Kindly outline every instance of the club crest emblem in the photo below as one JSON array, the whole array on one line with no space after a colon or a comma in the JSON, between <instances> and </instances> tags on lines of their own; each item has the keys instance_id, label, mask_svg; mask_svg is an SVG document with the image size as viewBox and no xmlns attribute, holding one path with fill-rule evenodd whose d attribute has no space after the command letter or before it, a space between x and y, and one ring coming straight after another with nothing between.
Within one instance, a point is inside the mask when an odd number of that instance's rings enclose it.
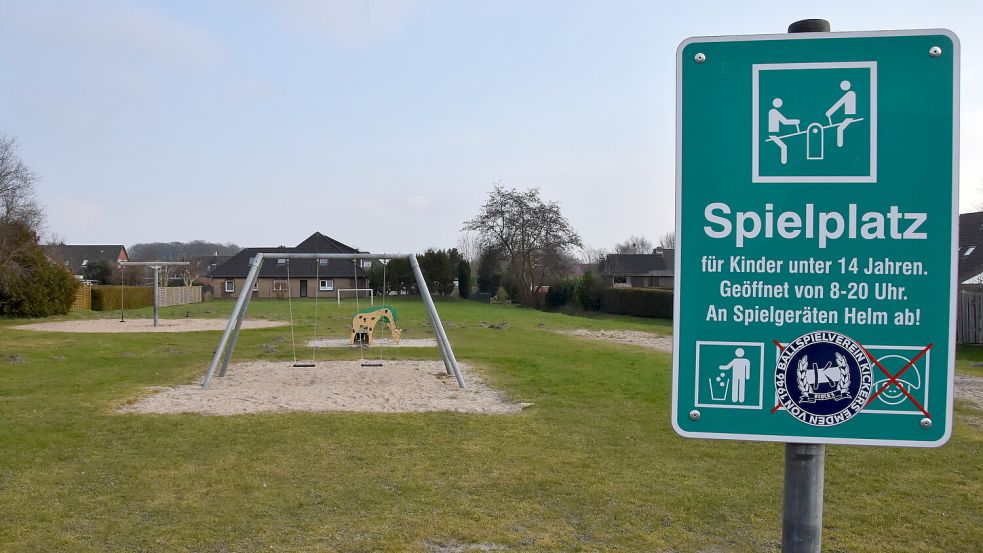
<instances>
[{"instance_id":1,"label":"club crest emblem","mask_svg":"<svg viewBox=\"0 0 983 553\"><path fill-rule=\"evenodd\" d=\"M778 398L788 413L804 423L816 426L834 426L847 421L863 409L871 393L873 374L871 362L859 344L843 334L829 331L817 331L800 336L783 349L776 367L775 381Z\"/></svg>"}]
</instances>

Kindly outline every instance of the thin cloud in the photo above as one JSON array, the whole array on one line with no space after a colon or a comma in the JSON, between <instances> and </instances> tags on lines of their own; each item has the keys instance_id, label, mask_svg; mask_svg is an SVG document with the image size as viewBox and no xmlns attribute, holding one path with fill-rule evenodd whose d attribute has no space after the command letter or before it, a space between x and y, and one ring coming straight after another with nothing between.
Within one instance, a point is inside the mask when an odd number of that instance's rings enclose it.
<instances>
[{"instance_id":1,"label":"thin cloud","mask_svg":"<svg viewBox=\"0 0 983 553\"><path fill-rule=\"evenodd\" d=\"M313 32L323 34L334 42L347 46L360 46L389 38L402 29L417 6L416 0L368 0L360 1L338 0L281 0L269 3L271 7L282 14L291 27L303 32Z\"/></svg>"},{"instance_id":2,"label":"thin cloud","mask_svg":"<svg viewBox=\"0 0 983 553\"><path fill-rule=\"evenodd\" d=\"M192 66L207 66L222 59L224 50L219 42L203 28L174 18L160 11L146 6L116 2L63 3L44 1L6 7L0 14L0 35L31 37L31 43L37 43L39 38L55 50L67 48L75 52L118 62L143 63L148 62L185 68Z\"/></svg>"}]
</instances>

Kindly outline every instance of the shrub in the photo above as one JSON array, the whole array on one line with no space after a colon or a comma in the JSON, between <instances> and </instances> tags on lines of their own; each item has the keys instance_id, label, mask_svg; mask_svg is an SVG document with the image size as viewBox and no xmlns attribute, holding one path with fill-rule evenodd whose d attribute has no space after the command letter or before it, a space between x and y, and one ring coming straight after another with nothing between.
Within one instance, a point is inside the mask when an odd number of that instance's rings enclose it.
<instances>
[{"instance_id":1,"label":"shrub","mask_svg":"<svg viewBox=\"0 0 983 553\"><path fill-rule=\"evenodd\" d=\"M121 292L124 309L133 309L152 306L154 302L153 295L153 288L146 286L93 286L92 293L92 309L96 311L117 310L121 308Z\"/></svg>"},{"instance_id":2,"label":"shrub","mask_svg":"<svg viewBox=\"0 0 983 553\"><path fill-rule=\"evenodd\" d=\"M583 309L589 311L597 311L601 309L601 294L605 289L603 280L595 276L592 271L587 270L581 277L577 290L577 299Z\"/></svg>"},{"instance_id":3,"label":"shrub","mask_svg":"<svg viewBox=\"0 0 983 553\"><path fill-rule=\"evenodd\" d=\"M51 263L38 243L36 235L25 223L15 221L0 223L0 314L25 317L41 317L67 313L73 304L79 283L64 267Z\"/></svg>"},{"instance_id":4,"label":"shrub","mask_svg":"<svg viewBox=\"0 0 983 553\"><path fill-rule=\"evenodd\" d=\"M607 288L600 293L600 310L605 313L630 315L634 316L669 319L673 318L673 290L665 289L621 288Z\"/></svg>"},{"instance_id":5,"label":"shrub","mask_svg":"<svg viewBox=\"0 0 983 553\"><path fill-rule=\"evenodd\" d=\"M551 284L546 296L546 306L553 308L560 308L574 301L577 297L577 290L580 284L581 279L578 277L571 277L565 279L559 280Z\"/></svg>"},{"instance_id":6,"label":"shrub","mask_svg":"<svg viewBox=\"0 0 983 553\"><path fill-rule=\"evenodd\" d=\"M461 259L458 264L458 288L460 297L467 299L470 295L472 279L471 276L471 267L467 260Z\"/></svg>"},{"instance_id":7,"label":"shrub","mask_svg":"<svg viewBox=\"0 0 983 553\"><path fill-rule=\"evenodd\" d=\"M511 297L507 290L503 287L499 287L497 292L494 298L495 301L499 303L507 304L511 302Z\"/></svg>"}]
</instances>

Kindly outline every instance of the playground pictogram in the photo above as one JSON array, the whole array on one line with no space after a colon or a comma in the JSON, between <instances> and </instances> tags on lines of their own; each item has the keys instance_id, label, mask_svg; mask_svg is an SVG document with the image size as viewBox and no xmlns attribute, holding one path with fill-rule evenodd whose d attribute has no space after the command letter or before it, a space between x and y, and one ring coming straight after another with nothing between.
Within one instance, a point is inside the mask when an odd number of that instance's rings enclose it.
<instances>
[{"instance_id":1,"label":"playground pictogram","mask_svg":"<svg viewBox=\"0 0 983 553\"><path fill-rule=\"evenodd\" d=\"M753 67L753 96L755 115L753 133L755 182L845 182L876 182L876 62L840 62L832 63L759 64Z\"/></svg>"}]
</instances>

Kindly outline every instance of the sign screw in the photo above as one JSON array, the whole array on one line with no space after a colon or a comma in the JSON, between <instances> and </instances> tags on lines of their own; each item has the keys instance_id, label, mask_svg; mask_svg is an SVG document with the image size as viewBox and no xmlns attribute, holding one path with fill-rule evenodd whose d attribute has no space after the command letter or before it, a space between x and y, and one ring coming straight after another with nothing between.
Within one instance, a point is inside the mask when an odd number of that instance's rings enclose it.
<instances>
[{"instance_id":1,"label":"sign screw","mask_svg":"<svg viewBox=\"0 0 983 553\"><path fill-rule=\"evenodd\" d=\"M929 55L932 57L940 57L942 53L942 49L938 46L932 46L929 51Z\"/></svg>"},{"instance_id":2,"label":"sign screw","mask_svg":"<svg viewBox=\"0 0 983 553\"><path fill-rule=\"evenodd\" d=\"M706 56L704 53L700 52L701 53L697 53L694 57L695 62L699 64L705 62L706 58Z\"/></svg>"},{"instance_id":3,"label":"sign screw","mask_svg":"<svg viewBox=\"0 0 983 553\"><path fill-rule=\"evenodd\" d=\"M932 427L932 420L929 418L922 418L920 422L920 426L924 429L928 429Z\"/></svg>"},{"instance_id":4,"label":"sign screw","mask_svg":"<svg viewBox=\"0 0 983 553\"><path fill-rule=\"evenodd\" d=\"M700 420L701 416L701 415L700 411L694 409L694 410L690 411L689 416L690 420L696 421Z\"/></svg>"}]
</instances>

